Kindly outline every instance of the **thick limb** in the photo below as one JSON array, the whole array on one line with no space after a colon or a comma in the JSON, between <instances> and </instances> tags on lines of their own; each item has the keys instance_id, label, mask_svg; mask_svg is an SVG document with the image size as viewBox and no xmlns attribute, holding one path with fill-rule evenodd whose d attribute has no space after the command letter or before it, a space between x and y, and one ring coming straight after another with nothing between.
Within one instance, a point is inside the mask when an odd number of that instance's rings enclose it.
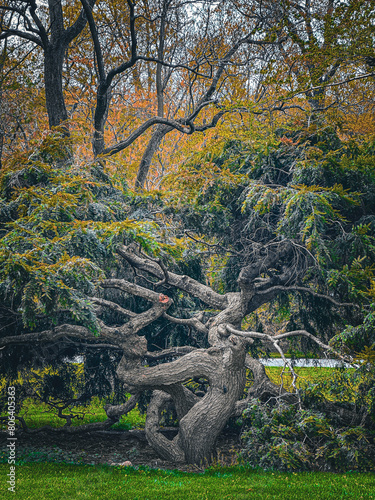
<instances>
[{"instance_id":1,"label":"thick limb","mask_svg":"<svg viewBox=\"0 0 375 500\"><path fill-rule=\"evenodd\" d=\"M151 389L164 389L164 387L184 382L195 377L205 377L210 381L215 375L220 368L220 364L215 356L210 355L210 350L199 349L187 354L178 360L168 363L162 364L152 367L142 367L140 364L129 370L129 366L127 357L123 357L117 369L117 373L120 379L129 386L137 388L140 390Z\"/></svg>"},{"instance_id":2,"label":"thick limb","mask_svg":"<svg viewBox=\"0 0 375 500\"><path fill-rule=\"evenodd\" d=\"M227 308L227 299L226 295L221 295L215 292L209 287L185 275L179 275L168 271L168 277L167 281L169 285L174 286L200 299L210 306L221 310ZM161 266L155 260L139 254L134 247L128 247L122 246L116 252L135 268L147 272L160 279L165 279L165 274Z\"/></svg>"},{"instance_id":3,"label":"thick limb","mask_svg":"<svg viewBox=\"0 0 375 500\"><path fill-rule=\"evenodd\" d=\"M288 392L281 386L274 384L267 375L264 366L259 361L248 356L246 356L245 366L252 372L254 379L253 385L249 388L248 393L246 398L238 401L235 406L234 416L240 416L247 407L249 403L252 399L258 399L264 402L268 402L282 399L282 400L292 404L298 402L298 396L294 393Z\"/></svg>"},{"instance_id":4,"label":"thick limb","mask_svg":"<svg viewBox=\"0 0 375 500\"><path fill-rule=\"evenodd\" d=\"M145 429L147 439L150 445L162 458L177 463L185 461L185 454L179 443L180 439L179 434L172 440L167 439L160 431L160 427L159 424L161 416L161 412L165 409L166 404L172 400L170 396L164 392L155 390L147 411L147 415Z\"/></svg>"},{"instance_id":5,"label":"thick limb","mask_svg":"<svg viewBox=\"0 0 375 500\"><path fill-rule=\"evenodd\" d=\"M164 457L170 457L181 458L180 449L184 451L184 459L190 463L198 463L210 458L216 440L234 410L235 405L243 392L245 384L245 347L241 340L233 338L231 342L221 348L215 347L205 350L196 350L173 362L151 367L130 367L125 357L120 363L117 373L122 381L136 390L151 389L167 392L172 397L180 419L179 433L174 440L170 441L160 434L158 430L158 420L163 402L167 402L168 398L158 391L150 411L148 430L151 445ZM181 383L195 377L207 378L210 387L202 399L190 394L188 390L182 387Z\"/></svg>"}]
</instances>

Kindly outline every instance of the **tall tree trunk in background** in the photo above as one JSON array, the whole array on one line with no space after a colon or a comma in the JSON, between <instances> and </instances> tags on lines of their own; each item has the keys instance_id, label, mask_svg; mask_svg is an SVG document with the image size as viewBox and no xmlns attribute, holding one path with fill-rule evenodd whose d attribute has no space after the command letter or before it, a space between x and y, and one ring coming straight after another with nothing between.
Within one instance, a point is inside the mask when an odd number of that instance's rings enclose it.
<instances>
[{"instance_id":1,"label":"tall tree trunk in background","mask_svg":"<svg viewBox=\"0 0 375 500\"><path fill-rule=\"evenodd\" d=\"M65 122L68 118L63 92L62 81L62 76L64 59L66 47L61 43L53 46L49 44L45 49L44 66L45 97L49 123L50 128L58 126ZM65 130L68 132L67 126Z\"/></svg>"},{"instance_id":2,"label":"tall tree trunk in background","mask_svg":"<svg viewBox=\"0 0 375 500\"><path fill-rule=\"evenodd\" d=\"M157 115L160 117L164 117L164 98L163 67L161 63L164 61L165 34L168 10L170 4L170 0L164 0L163 5L160 22L159 40L158 47L158 61L156 69L156 80L157 102ZM158 149L164 136L174 128L166 125L158 125L155 129L143 155L139 166L135 186L136 190L143 190L154 155Z\"/></svg>"},{"instance_id":3,"label":"tall tree trunk in background","mask_svg":"<svg viewBox=\"0 0 375 500\"><path fill-rule=\"evenodd\" d=\"M68 117L63 90L63 66L66 51L70 44L83 30L87 22L87 18L82 9L73 21L64 10L62 0L49 0L45 2L38 2L34 0L15 0L7 6L0 5L1 23L0 40L7 40L11 37L16 37L22 40L40 47L43 52L44 70L44 83L46 107L50 128L63 125L67 135L69 134L67 121ZM91 12L96 0L86 0L86 9ZM38 16L42 5L44 10L41 17ZM45 9L48 3L48 21ZM6 52L6 42L4 49ZM71 21L70 25L66 26Z\"/></svg>"},{"instance_id":4,"label":"tall tree trunk in background","mask_svg":"<svg viewBox=\"0 0 375 500\"><path fill-rule=\"evenodd\" d=\"M138 190L144 189L145 184L147 177L153 158L161 143L166 134L173 130L173 127L168 126L164 125L160 125L156 127L147 146L140 163L135 184L135 188Z\"/></svg>"}]
</instances>

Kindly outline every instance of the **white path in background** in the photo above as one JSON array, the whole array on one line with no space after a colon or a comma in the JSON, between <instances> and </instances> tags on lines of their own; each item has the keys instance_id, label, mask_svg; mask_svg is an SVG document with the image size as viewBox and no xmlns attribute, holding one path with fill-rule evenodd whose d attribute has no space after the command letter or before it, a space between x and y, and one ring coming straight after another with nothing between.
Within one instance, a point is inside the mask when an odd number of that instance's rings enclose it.
<instances>
[{"instance_id":1,"label":"white path in background","mask_svg":"<svg viewBox=\"0 0 375 500\"><path fill-rule=\"evenodd\" d=\"M332 359L299 359L294 361L294 367L327 367L331 368L335 367L342 366L348 367L353 366L343 362ZM280 367L284 366L283 360L279 358L273 358L271 359L261 359L259 360L263 365L271 367Z\"/></svg>"},{"instance_id":2,"label":"white path in background","mask_svg":"<svg viewBox=\"0 0 375 500\"><path fill-rule=\"evenodd\" d=\"M304 359L302 358L294 361L294 367L327 367L332 368L340 366L349 367L354 367L357 365L353 365L332 359ZM271 367L280 367L284 366L283 360L280 358L271 358L269 359L261 359L259 360L263 365ZM84 356L76 356L73 358L68 358L64 361L72 363L80 363L84 362Z\"/></svg>"}]
</instances>

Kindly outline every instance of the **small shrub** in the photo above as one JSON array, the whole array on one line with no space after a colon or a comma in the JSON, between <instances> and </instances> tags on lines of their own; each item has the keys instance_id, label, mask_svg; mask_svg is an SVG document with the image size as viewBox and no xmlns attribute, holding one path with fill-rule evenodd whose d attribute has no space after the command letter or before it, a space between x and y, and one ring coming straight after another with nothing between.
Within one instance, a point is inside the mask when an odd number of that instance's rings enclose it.
<instances>
[{"instance_id":1,"label":"small shrub","mask_svg":"<svg viewBox=\"0 0 375 500\"><path fill-rule=\"evenodd\" d=\"M288 406L282 403L274 407L264 404L257 400L253 400L243 415L244 426L241 438L243 444L243 448L240 453L240 460L248 465L266 470L274 469L286 471L293 470L329 470L334 471L357 470L375 470L375 456L374 433L360 426L352 428L334 426L332 422L323 412L301 409L296 405Z\"/></svg>"}]
</instances>

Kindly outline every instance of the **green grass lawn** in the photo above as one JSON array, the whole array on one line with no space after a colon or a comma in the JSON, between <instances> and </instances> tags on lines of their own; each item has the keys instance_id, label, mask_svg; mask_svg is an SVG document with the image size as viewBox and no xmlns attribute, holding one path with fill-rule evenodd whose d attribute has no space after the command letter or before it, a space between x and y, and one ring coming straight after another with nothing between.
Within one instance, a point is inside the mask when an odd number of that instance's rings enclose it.
<instances>
[{"instance_id":1,"label":"green grass lawn","mask_svg":"<svg viewBox=\"0 0 375 500\"><path fill-rule=\"evenodd\" d=\"M5 499L39 500L120 499L138 500L231 499L259 499L304 500L311 498L315 500L340 499L375 499L375 473L348 473L344 474L324 473L285 473L256 471L239 467L225 468L217 466L207 470L202 474L186 473L178 471L167 471L103 466L69 465L65 463L60 464L52 463L28 463L16 466L16 493L9 492L7 482L8 464L0 464L0 498ZM29 401L25 407L26 420L31 427L39 427L46 424L57 426L61 424L61 420L48 411L46 406ZM299 386L306 381L319 382L332 376L332 368L297 368ZM77 421L77 424L105 420L106 416L102 407L104 403L96 397L86 412L84 420ZM136 408L121 420L120 428L140 427L144 426L144 417ZM267 367L266 370L272 381L279 383L281 371L280 367ZM284 386L287 387L291 377L285 373Z\"/></svg>"},{"instance_id":2,"label":"green grass lawn","mask_svg":"<svg viewBox=\"0 0 375 500\"><path fill-rule=\"evenodd\" d=\"M295 367L294 370L298 377L296 383L297 387L301 387L308 382L316 383L328 380L334 372L334 368L316 367L309 367L305 368L299 367ZM283 371L283 367L265 367L266 372L271 381L277 384L283 383L284 388L287 390L293 390L291 385L292 379L292 375L288 368L284 370L282 381L281 376Z\"/></svg>"},{"instance_id":3,"label":"green grass lawn","mask_svg":"<svg viewBox=\"0 0 375 500\"><path fill-rule=\"evenodd\" d=\"M20 414L24 419L29 428L39 428L46 425L54 427L60 427L65 424L65 420L59 418L56 414L47 404L28 399L24 402L22 410ZM107 417L103 408L105 403L95 396L90 405L85 407L75 407L73 411L81 416L72 420L74 426L89 423L100 422L105 421ZM318 382L329 379L333 372L333 368L308 367L310 368L295 368L296 372L299 376L297 380L297 386L300 387L307 382ZM119 430L125 430L135 428L143 428L145 423L145 415L141 415L137 407L121 418L119 423L116 424L111 428ZM266 373L275 384L281 384L282 367L266 367ZM288 390L293 390L291 385L292 377L287 369L283 375L282 384ZM68 413L67 409L64 413Z\"/></svg>"},{"instance_id":4,"label":"green grass lawn","mask_svg":"<svg viewBox=\"0 0 375 500\"><path fill-rule=\"evenodd\" d=\"M33 401L32 398L24 401L22 410L20 414L24 419L29 428L39 428L45 425L49 425L53 427L60 427L65 424L65 420L59 418L56 414L47 404ZM81 418L74 418L72 424L74 426L89 423L100 422L105 421L107 417L103 407L105 403L96 397L92 401L90 405L86 407L82 407L78 406L74 408L74 413L79 414ZM145 421L145 415L141 415L137 407L121 418L119 422L111 428L125 430L133 428L143 428ZM64 413L68 413L67 409Z\"/></svg>"},{"instance_id":5,"label":"green grass lawn","mask_svg":"<svg viewBox=\"0 0 375 500\"><path fill-rule=\"evenodd\" d=\"M268 473L238 468L211 469L202 474L186 473L175 471L167 471L100 466L80 466L45 464L31 464L16 467L16 494L7 491L6 476L10 466L0 465L1 489L6 492L0 497L4 499L41 500L77 500L81 499L120 500L151 500L246 499L255 499L305 500L309 498L326 500L349 499L375 499L375 475L354 473L341 474L325 473Z\"/></svg>"}]
</instances>

